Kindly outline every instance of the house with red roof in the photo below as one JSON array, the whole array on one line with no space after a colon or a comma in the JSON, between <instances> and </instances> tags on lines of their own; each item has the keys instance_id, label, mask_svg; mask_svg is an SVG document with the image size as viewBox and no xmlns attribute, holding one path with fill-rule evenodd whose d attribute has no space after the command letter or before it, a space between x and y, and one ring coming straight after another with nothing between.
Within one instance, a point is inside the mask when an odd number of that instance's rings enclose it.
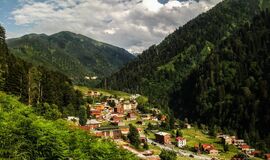
<instances>
[{"instance_id":1,"label":"house with red roof","mask_svg":"<svg viewBox=\"0 0 270 160\"><path fill-rule=\"evenodd\" d=\"M177 146L181 148L185 146L186 146L186 139L182 137L178 137L176 138Z\"/></svg>"},{"instance_id":2,"label":"house with red roof","mask_svg":"<svg viewBox=\"0 0 270 160\"><path fill-rule=\"evenodd\" d=\"M264 156L266 160L270 160L270 153L266 154Z\"/></svg>"},{"instance_id":3,"label":"house with red roof","mask_svg":"<svg viewBox=\"0 0 270 160\"><path fill-rule=\"evenodd\" d=\"M212 155L216 155L220 152L216 149L215 148L212 144L211 144L202 144L203 151L207 152L207 153Z\"/></svg>"},{"instance_id":4,"label":"house with red roof","mask_svg":"<svg viewBox=\"0 0 270 160\"><path fill-rule=\"evenodd\" d=\"M90 115L94 117L99 118L101 115L101 111L99 110L92 109L94 110L90 110Z\"/></svg>"},{"instance_id":5,"label":"house with red roof","mask_svg":"<svg viewBox=\"0 0 270 160\"><path fill-rule=\"evenodd\" d=\"M252 148L248 145L242 145L239 147L242 151L246 152L250 150Z\"/></svg>"}]
</instances>

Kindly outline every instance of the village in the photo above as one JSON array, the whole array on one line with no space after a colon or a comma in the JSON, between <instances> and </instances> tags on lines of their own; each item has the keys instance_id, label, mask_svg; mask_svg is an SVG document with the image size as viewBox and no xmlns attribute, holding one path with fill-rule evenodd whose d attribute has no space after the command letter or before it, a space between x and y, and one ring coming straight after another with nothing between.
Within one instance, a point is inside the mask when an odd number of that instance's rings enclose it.
<instances>
[{"instance_id":1,"label":"village","mask_svg":"<svg viewBox=\"0 0 270 160\"><path fill-rule=\"evenodd\" d=\"M93 101L87 105L88 118L86 124L83 126L79 125L79 117L70 116L66 119L83 130L97 137L111 139L118 145L136 155L141 159L152 160L160 160L159 154L163 150L167 150L175 152L177 155L177 159L203 159L207 160L222 159L242 160L251 159L263 159L270 160L270 154L262 154L262 152L253 148L242 139L237 139L237 136L219 133L213 140L203 134L190 124L186 122L180 126L176 121L175 124L175 129L167 131L159 127L166 122L167 117L159 109L153 108L151 109L151 113L142 113L139 109L137 99L141 96L137 94L126 97L108 96L105 98L99 99L103 95L98 91L89 90L83 94L87 98L89 98ZM128 137L131 127L135 127L139 135L140 144L136 147L131 143Z\"/></svg>"}]
</instances>

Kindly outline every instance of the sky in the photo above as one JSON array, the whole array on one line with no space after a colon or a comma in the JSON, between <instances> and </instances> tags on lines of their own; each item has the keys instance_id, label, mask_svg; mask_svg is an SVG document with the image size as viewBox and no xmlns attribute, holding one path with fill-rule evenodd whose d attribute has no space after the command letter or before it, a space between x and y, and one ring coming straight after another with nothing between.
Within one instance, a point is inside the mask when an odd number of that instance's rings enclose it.
<instances>
[{"instance_id":1,"label":"sky","mask_svg":"<svg viewBox=\"0 0 270 160\"><path fill-rule=\"evenodd\" d=\"M0 0L0 24L6 28L7 38L12 38L19 37L26 34L33 33L44 33L50 35L62 31L69 31L87 36L94 39L124 48L133 53L140 53L151 45L160 43L164 38L175 30L200 14L210 9L223 0Z\"/></svg>"}]
</instances>

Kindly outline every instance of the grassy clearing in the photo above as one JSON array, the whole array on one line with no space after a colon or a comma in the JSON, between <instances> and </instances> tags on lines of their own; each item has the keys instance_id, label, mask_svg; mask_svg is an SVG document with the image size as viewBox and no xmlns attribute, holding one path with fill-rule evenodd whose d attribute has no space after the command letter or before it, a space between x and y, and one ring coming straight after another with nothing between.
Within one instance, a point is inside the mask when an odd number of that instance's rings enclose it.
<instances>
[{"instance_id":1,"label":"grassy clearing","mask_svg":"<svg viewBox=\"0 0 270 160\"><path fill-rule=\"evenodd\" d=\"M230 159L235 155L240 152L235 146L231 145L229 146L229 150L228 152L224 152L223 150L223 146L221 143L220 139L216 138L217 137L212 137L203 133L202 132L202 131L198 129L193 128L191 129L183 129L182 131L183 133L183 137L187 139L187 148L190 150L192 150L195 144L199 144L199 143L203 144L205 143L214 145L216 149L218 149L220 153L219 154L217 157L224 160ZM252 158L255 160L259 160L259 158Z\"/></svg>"},{"instance_id":2,"label":"grassy clearing","mask_svg":"<svg viewBox=\"0 0 270 160\"><path fill-rule=\"evenodd\" d=\"M101 93L106 96L115 96L127 99L130 98L131 94L124 92L120 91L108 90L95 88L91 88L83 86L75 86L74 88L81 91L81 92L85 94L86 93L90 90L95 91L97 91Z\"/></svg>"}]
</instances>

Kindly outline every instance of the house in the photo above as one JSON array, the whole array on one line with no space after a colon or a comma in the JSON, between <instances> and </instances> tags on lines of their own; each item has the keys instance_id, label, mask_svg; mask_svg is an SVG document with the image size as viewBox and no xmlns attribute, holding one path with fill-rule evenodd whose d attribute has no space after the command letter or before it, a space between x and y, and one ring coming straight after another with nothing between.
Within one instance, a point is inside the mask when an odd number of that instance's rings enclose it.
<instances>
[{"instance_id":1,"label":"house","mask_svg":"<svg viewBox=\"0 0 270 160\"><path fill-rule=\"evenodd\" d=\"M102 137L106 138L119 139L120 139L122 135L121 131L118 127L114 127L108 126L110 127L101 127L97 128L97 131L102 132ZM100 134L99 132L98 134ZM96 134L97 136L97 133Z\"/></svg>"},{"instance_id":2,"label":"house","mask_svg":"<svg viewBox=\"0 0 270 160\"><path fill-rule=\"evenodd\" d=\"M127 114L127 120L136 120L137 119L137 115L135 113L131 112Z\"/></svg>"},{"instance_id":3,"label":"house","mask_svg":"<svg viewBox=\"0 0 270 160\"><path fill-rule=\"evenodd\" d=\"M190 129L191 127L192 126L188 123L185 123L184 126L186 129Z\"/></svg>"},{"instance_id":4,"label":"house","mask_svg":"<svg viewBox=\"0 0 270 160\"><path fill-rule=\"evenodd\" d=\"M242 139L234 139L233 142L234 145L238 146L245 145L245 141Z\"/></svg>"},{"instance_id":5,"label":"house","mask_svg":"<svg viewBox=\"0 0 270 160\"><path fill-rule=\"evenodd\" d=\"M194 145L194 150L198 152L200 149L199 145L197 144Z\"/></svg>"},{"instance_id":6,"label":"house","mask_svg":"<svg viewBox=\"0 0 270 160\"><path fill-rule=\"evenodd\" d=\"M224 142L226 144L231 145L233 143L233 139L229 136L225 135L221 137L222 142Z\"/></svg>"},{"instance_id":7,"label":"house","mask_svg":"<svg viewBox=\"0 0 270 160\"><path fill-rule=\"evenodd\" d=\"M119 122L123 120L123 116L119 115L114 115L111 119L112 122Z\"/></svg>"},{"instance_id":8,"label":"house","mask_svg":"<svg viewBox=\"0 0 270 160\"><path fill-rule=\"evenodd\" d=\"M99 110L102 111L106 108L105 107L103 104L99 103L98 103L94 106L95 110Z\"/></svg>"},{"instance_id":9,"label":"house","mask_svg":"<svg viewBox=\"0 0 270 160\"><path fill-rule=\"evenodd\" d=\"M270 153L264 155L265 159L266 160L270 160Z\"/></svg>"},{"instance_id":10,"label":"house","mask_svg":"<svg viewBox=\"0 0 270 160\"><path fill-rule=\"evenodd\" d=\"M218 155L219 153L219 151L213 148L209 149L207 149L207 153L211 155Z\"/></svg>"},{"instance_id":11,"label":"house","mask_svg":"<svg viewBox=\"0 0 270 160\"><path fill-rule=\"evenodd\" d=\"M95 131L95 136L98 137L102 137L103 136L103 132L101 131Z\"/></svg>"},{"instance_id":12,"label":"house","mask_svg":"<svg viewBox=\"0 0 270 160\"><path fill-rule=\"evenodd\" d=\"M202 144L202 148L204 152L206 152L211 155L217 155L219 153L218 150L216 150L214 146L211 144Z\"/></svg>"},{"instance_id":13,"label":"house","mask_svg":"<svg viewBox=\"0 0 270 160\"><path fill-rule=\"evenodd\" d=\"M170 144L171 142L170 138L171 138L169 133L163 132L159 132L155 134L156 140L158 142L162 144Z\"/></svg>"},{"instance_id":14,"label":"house","mask_svg":"<svg viewBox=\"0 0 270 160\"><path fill-rule=\"evenodd\" d=\"M162 121L164 121L168 118L164 115L161 115L160 120Z\"/></svg>"},{"instance_id":15,"label":"house","mask_svg":"<svg viewBox=\"0 0 270 160\"><path fill-rule=\"evenodd\" d=\"M214 148L215 147L211 144L202 144L202 148L204 152L205 151L208 149Z\"/></svg>"},{"instance_id":16,"label":"house","mask_svg":"<svg viewBox=\"0 0 270 160\"><path fill-rule=\"evenodd\" d=\"M186 146L186 139L182 137L178 137L176 138L177 146L181 148L185 146Z\"/></svg>"},{"instance_id":17,"label":"house","mask_svg":"<svg viewBox=\"0 0 270 160\"><path fill-rule=\"evenodd\" d=\"M251 148L246 151L244 152L250 156L254 156L251 154L256 151L255 150L254 148Z\"/></svg>"},{"instance_id":18,"label":"house","mask_svg":"<svg viewBox=\"0 0 270 160\"><path fill-rule=\"evenodd\" d=\"M151 120L156 121L158 122L158 118L155 116L151 116Z\"/></svg>"},{"instance_id":19,"label":"house","mask_svg":"<svg viewBox=\"0 0 270 160\"><path fill-rule=\"evenodd\" d=\"M95 119L90 119L92 120L87 120L86 125L88 127L92 130L93 129L99 128L101 126L101 122L100 122Z\"/></svg>"},{"instance_id":20,"label":"house","mask_svg":"<svg viewBox=\"0 0 270 160\"><path fill-rule=\"evenodd\" d=\"M99 118L101 115L101 111L99 110L91 109L90 111L90 115L94 117Z\"/></svg>"},{"instance_id":21,"label":"house","mask_svg":"<svg viewBox=\"0 0 270 160\"><path fill-rule=\"evenodd\" d=\"M260 156L262 152L257 150L251 152L250 151L249 156L254 157L259 157Z\"/></svg>"},{"instance_id":22,"label":"house","mask_svg":"<svg viewBox=\"0 0 270 160\"><path fill-rule=\"evenodd\" d=\"M239 147L242 151L246 152L249 151L251 147L248 145L242 145Z\"/></svg>"},{"instance_id":23,"label":"house","mask_svg":"<svg viewBox=\"0 0 270 160\"><path fill-rule=\"evenodd\" d=\"M119 101L117 99L113 98L108 98L107 101L108 104L113 104L118 105L119 103ZM112 106L110 107L115 107L113 106Z\"/></svg>"},{"instance_id":24,"label":"house","mask_svg":"<svg viewBox=\"0 0 270 160\"><path fill-rule=\"evenodd\" d=\"M142 153L144 156L151 156L155 153L153 151L149 150Z\"/></svg>"},{"instance_id":25,"label":"house","mask_svg":"<svg viewBox=\"0 0 270 160\"><path fill-rule=\"evenodd\" d=\"M137 131L140 133L142 133L143 129L144 128L137 127Z\"/></svg>"},{"instance_id":26,"label":"house","mask_svg":"<svg viewBox=\"0 0 270 160\"><path fill-rule=\"evenodd\" d=\"M119 126L125 126L125 123L121 121L115 121L117 122L112 122L114 125Z\"/></svg>"},{"instance_id":27,"label":"house","mask_svg":"<svg viewBox=\"0 0 270 160\"><path fill-rule=\"evenodd\" d=\"M130 102L131 101L124 101L123 106L125 112L131 111L132 110L132 106Z\"/></svg>"},{"instance_id":28,"label":"house","mask_svg":"<svg viewBox=\"0 0 270 160\"><path fill-rule=\"evenodd\" d=\"M129 132L129 127L121 127L120 129L122 134L125 135L127 135Z\"/></svg>"},{"instance_id":29,"label":"house","mask_svg":"<svg viewBox=\"0 0 270 160\"><path fill-rule=\"evenodd\" d=\"M132 100L130 101L131 103L131 108L132 110L136 110L138 105L139 104L135 101L137 100Z\"/></svg>"},{"instance_id":30,"label":"house","mask_svg":"<svg viewBox=\"0 0 270 160\"><path fill-rule=\"evenodd\" d=\"M74 124L79 125L79 118L78 117L70 116L66 118L68 119L67 120L74 123Z\"/></svg>"},{"instance_id":31,"label":"house","mask_svg":"<svg viewBox=\"0 0 270 160\"><path fill-rule=\"evenodd\" d=\"M123 114L124 113L124 109L122 105L118 104L120 105L118 105L115 107L114 108L114 112L116 113Z\"/></svg>"}]
</instances>

